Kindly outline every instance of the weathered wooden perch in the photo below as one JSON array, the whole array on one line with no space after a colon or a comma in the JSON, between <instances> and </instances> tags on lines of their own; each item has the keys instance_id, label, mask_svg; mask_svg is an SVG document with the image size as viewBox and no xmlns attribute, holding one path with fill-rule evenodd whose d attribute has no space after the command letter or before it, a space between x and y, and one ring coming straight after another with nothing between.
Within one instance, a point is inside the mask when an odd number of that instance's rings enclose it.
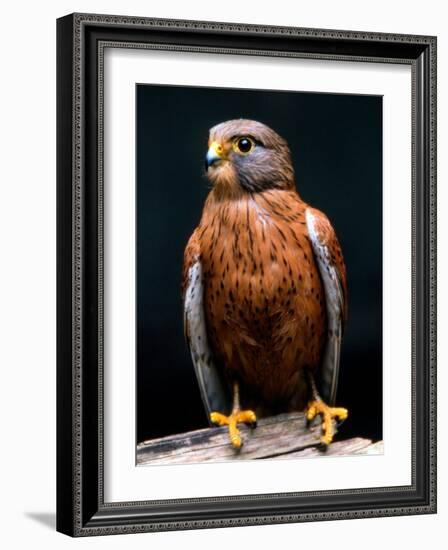
<instances>
[{"instance_id":1,"label":"weathered wooden perch","mask_svg":"<svg viewBox=\"0 0 448 550\"><path fill-rule=\"evenodd\" d=\"M379 454L383 452L383 442L372 443L370 439L356 438L341 441L335 440L326 451L322 451L319 442L321 425L317 423L310 428L306 428L306 421L303 413L293 413L280 415L259 420L257 428L252 430L244 426L240 427L244 442L243 448L236 450L230 445L227 427L213 427L142 442L137 447L137 465L172 464L180 464L206 462L217 462L227 460L238 460L276 458L290 458L320 456L339 456L357 454Z\"/></svg>"}]
</instances>

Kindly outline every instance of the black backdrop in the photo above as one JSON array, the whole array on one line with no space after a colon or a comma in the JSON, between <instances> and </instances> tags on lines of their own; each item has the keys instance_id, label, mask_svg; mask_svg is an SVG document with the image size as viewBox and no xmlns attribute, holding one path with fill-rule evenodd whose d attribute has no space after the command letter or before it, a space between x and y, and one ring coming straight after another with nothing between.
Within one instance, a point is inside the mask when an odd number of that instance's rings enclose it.
<instances>
[{"instance_id":1,"label":"black backdrop","mask_svg":"<svg viewBox=\"0 0 448 550\"><path fill-rule=\"evenodd\" d=\"M210 187L203 173L203 161L206 151L209 128L222 121L234 118L252 118L269 125L287 140L292 152L298 190L304 200L326 213L335 228L343 249L348 275L349 316L343 343L337 405L349 407L350 416L340 429L341 437L362 436L378 439L382 438L382 97L370 96L148 85L137 85L137 100L137 298L137 441L208 426L194 372L183 335L180 287L183 252L189 237L199 220L203 204Z\"/></svg>"}]
</instances>

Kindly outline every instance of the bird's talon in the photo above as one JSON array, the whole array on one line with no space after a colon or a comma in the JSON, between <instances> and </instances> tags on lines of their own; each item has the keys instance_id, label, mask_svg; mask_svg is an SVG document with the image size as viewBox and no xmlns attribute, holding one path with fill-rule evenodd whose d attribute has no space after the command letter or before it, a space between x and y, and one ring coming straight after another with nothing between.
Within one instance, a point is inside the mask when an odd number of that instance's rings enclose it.
<instances>
[{"instance_id":1,"label":"bird's talon","mask_svg":"<svg viewBox=\"0 0 448 550\"><path fill-rule=\"evenodd\" d=\"M220 426L227 425L229 426L229 437L232 444L236 449L240 449L243 445L243 441L239 430L236 424L243 423L248 425L251 427L255 427L257 421L255 413L251 410L237 411L232 412L229 417L217 412L212 412L210 415L211 422Z\"/></svg>"},{"instance_id":2,"label":"bird's talon","mask_svg":"<svg viewBox=\"0 0 448 550\"><path fill-rule=\"evenodd\" d=\"M310 422L316 417L317 413L317 408L312 404L310 404L307 411L306 416L306 417L309 423Z\"/></svg>"},{"instance_id":3,"label":"bird's talon","mask_svg":"<svg viewBox=\"0 0 448 550\"><path fill-rule=\"evenodd\" d=\"M227 425L228 423L228 418L224 415L218 412L213 412L211 413L210 414L210 421L214 424L216 424L220 426Z\"/></svg>"},{"instance_id":4,"label":"bird's talon","mask_svg":"<svg viewBox=\"0 0 448 550\"><path fill-rule=\"evenodd\" d=\"M331 443L336 432L337 420L342 421L348 417L348 409L337 407L331 407L329 406L321 400L316 400L309 403L306 413L308 423L318 415L321 417L322 433L321 440L321 444L327 447Z\"/></svg>"},{"instance_id":5,"label":"bird's talon","mask_svg":"<svg viewBox=\"0 0 448 550\"><path fill-rule=\"evenodd\" d=\"M238 431L237 429L238 433L233 434L230 439L233 446L238 449L242 447L243 443L239 430Z\"/></svg>"},{"instance_id":6,"label":"bird's talon","mask_svg":"<svg viewBox=\"0 0 448 550\"><path fill-rule=\"evenodd\" d=\"M326 443L321 440L317 445L316 447L319 452L323 453L327 452L329 448L329 444Z\"/></svg>"}]
</instances>

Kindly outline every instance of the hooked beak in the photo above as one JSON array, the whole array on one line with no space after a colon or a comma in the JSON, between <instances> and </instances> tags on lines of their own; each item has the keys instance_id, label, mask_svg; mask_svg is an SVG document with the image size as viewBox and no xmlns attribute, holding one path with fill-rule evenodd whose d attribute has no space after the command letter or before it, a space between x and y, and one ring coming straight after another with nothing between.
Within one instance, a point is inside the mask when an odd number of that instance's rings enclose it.
<instances>
[{"instance_id":1,"label":"hooked beak","mask_svg":"<svg viewBox=\"0 0 448 550\"><path fill-rule=\"evenodd\" d=\"M223 147L217 142L212 142L209 148L205 158L205 170L207 171L209 167L218 162L225 159Z\"/></svg>"}]
</instances>

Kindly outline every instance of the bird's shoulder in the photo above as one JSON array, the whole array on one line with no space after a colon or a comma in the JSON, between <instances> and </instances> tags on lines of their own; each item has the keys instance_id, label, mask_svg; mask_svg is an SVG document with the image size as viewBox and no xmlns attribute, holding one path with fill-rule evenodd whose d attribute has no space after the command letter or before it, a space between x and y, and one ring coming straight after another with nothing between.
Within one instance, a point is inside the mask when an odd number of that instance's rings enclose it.
<instances>
[{"instance_id":1,"label":"bird's shoulder","mask_svg":"<svg viewBox=\"0 0 448 550\"><path fill-rule=\"evenodd\" d=\"M184 297L189 281L189 274L190 270L200 259L200 249L199 230L198 226L193 232L189 239L184 251L183 263L182 276L182 284L181 286L182 294Z\"/></svg>"},{"instance_id":2,"label":"bird's shoulder","mask_svg":"<svg viewBox=\"0 0 448 550\"><path fill-rule=\"evenodd\" d=\"M335 230L329 218L322 212L316 208L307 205L306 212L306 216L309 238L313 244L313 248L317 246L323 247L326 251L330 264L336 269L342 288L344 300L346 305L347 287L347 283L346 268L341 246Z\"/></svg>"},{"instance_id":3,"label":"bird's shoulder","mask_svg":"<svg viewBox=\"0 0 448 550\"><path fill-rule=\"evenodd\" d=\"M306 216L308 231L313 231L320 244L328 248L331 256L335 261L339 258L343 261L342 250L335 230L329 218L321 211L316 208L307 205L306 210Z\"/></svg>"}]
</instances>

